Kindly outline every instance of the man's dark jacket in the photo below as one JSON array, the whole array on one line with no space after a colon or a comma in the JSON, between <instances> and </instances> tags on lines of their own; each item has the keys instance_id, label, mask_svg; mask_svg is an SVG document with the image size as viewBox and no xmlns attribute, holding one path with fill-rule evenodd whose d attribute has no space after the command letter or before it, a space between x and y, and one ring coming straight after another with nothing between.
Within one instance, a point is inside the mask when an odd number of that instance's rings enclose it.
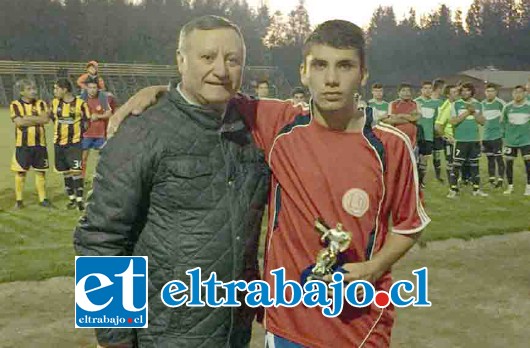
<instances>
[{"instance_id":1,"label":"man's dark jacket","mask_svg":"<svg viewBox=\"0 0 530 348\"><path fill-rule=\"evenodd\" d=\"M211 272L216 272L218 280L226 282L236 279L252 280L258 275L257 254L260 225L267 194L269 173L262 152L256 148L241 116L230 107L223 118L219 113L187 103L177 89L173 88L168 94L140 117L129 117L102 150L85 216L81 220L74 233L74 245L78 255L137 255L148 256L148 290L148 329L96 329L100 345L126 343L141 347L242 347L250 340L250 331L253 314L241 308L191 308L184 305L176 308L168 308L161 302L160 291L166 282L178 279L189 285L189 277L184 272L195 267L201 267L203 280L207 280ZM224 291L219 290L218 298L224 297ZM205 299L203 286L201 298Z\"/></svg>"}]
</instances>

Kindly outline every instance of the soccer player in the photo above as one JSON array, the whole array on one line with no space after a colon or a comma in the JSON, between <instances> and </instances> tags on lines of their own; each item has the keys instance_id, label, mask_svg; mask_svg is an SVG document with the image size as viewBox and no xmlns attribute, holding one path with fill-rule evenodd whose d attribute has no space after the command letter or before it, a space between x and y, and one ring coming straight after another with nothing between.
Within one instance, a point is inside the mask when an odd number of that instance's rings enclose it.
<instances>
[{"instance_id":1,"label":"soccer player","mask_svg":"<svg viewBox=\"0 0 530 348\"><path fill-rule=\"evenodd\" d=\"M504 135L504 142L505 148L504 153L506 160L506 174L508 182L508 189L503 193L508 194L512 194L514 189L513 182L513 167L514 161L519 151L524 160L526 170L527 182L526 188L524 194L526 196L530 196L530 101L526 100L525 95L525 88L521 85L517 85L512 91L513 100L505 106L503 113Z\"/></svg>"},{"instance_id":2,"label":"soccer player","mask_svg":"<svg viewBox=\"0 0 530 348\"><path fill-rule=\"evenodd\" d=\"M455 141L453 159L453 173L450 191L447 198L455 198L459 190L457 181L460 170L464 161L468 160L470 164L471 176L471 180L473 184L473 196L477 196L484 197L489 195L480 190L479 161L481 151L479 129L479 125L484 125L485 121L482 111L482 105L473 97L475 93L475 88L473 84L469 83L463 83L461 93L461 98L453 103L451 110L451 118L450 122L454 129L454 135Z\"/></svg>"},{"instance_id":3,"label":"soccer player","mask_svg":"<svg viewBox=\"0 0 530 348\"><path fill-rule=\"evenodd\" d=\"M26 174L32 167L35 171L35 184L39 199L40 205L44 207L51 207L50 201L46 198L45 179L45 171L49 168L44 124L49 122L47 107L45 102L37 98L37 88L34 81L27 79L21 79L15 83L15 90L19 92L20 98L11 102L10 107L10 113L11 119L15 125L15 136L16 146L11 165L11 170L15 172L15 188L16 202L15 209L21 209L24 207L23 200L23 194Z\"/></svg>"},{"instance_id":4,"label":"soccer player","mask_svg":"<svg viewBox=\"0 0 530 348\"><path fill-rule=\"evenodd\" d=\"M433 164L435 172L436 178L439 182L443 183L444 182L441 176L441 154L444 149L444 141L443 137L439 136L435 132L434 136L433 149ZM442 106L445 101L445 97L442 92L444 91L445 81L440 79L435 79L432 83L433 89L431 99L437 103L437 109ZM435 121L438 116L436 114Z\"/></svg>"},{"instance_id":5,"label":"soccer player","mask_svg":"<svg viewBox=\"0 0 530 348\"><path fill-rule=\"evenodd\" d=\"M452 105L459 97L459 93L460 89L455 85L446 85L444 88L444 95L446 99L442 105L438 109L438 117L436 118L435 125L436 133L439 137L443 137L444 143L444 154L446 161L446 169L448 182L451 183L453 174L453 161L454 135L453 128L450 122L451 116L451 109Z\"/></svg>"},{"instance_id":6,"label":"soccer player","mask_svg":"<svg viewBox=\"0 0 530 348\"><path fill-rule=\"evenodd\" d=\"M321 24L309 35L304 44L302 66L300 70L302 83L309 88L312 98L312 106L308 111L287 102L253 99L240 95L231 103L244 114L258 145L264 149L266 160L272 172L264 278L274 288L273 276L268 271L284 266L287 280L300 281L302 273L313 265L317 254L323 247L318 234L313 232L316 220L322 218L330 227L340 223L355 236L348 250L342 256L346 282L363 279L372 282L377 290L388 290L391 284L390 267L408 251L429 221L419 197L418 176L411 142L407 135L395 128L384 124L371 127L372 108L358 109L355 96L367 79L364 37L362 30L351 22L332 20ZM337 318L325 318L318 308L296 307L271 307L265 309L265 324L268 347L357 347L362 346L389 347L394 308L390 306L382 310L372 305L362 310L347 306ZM121 120L125 114L139 107L131 100L118 111L114 122ZM139 103L145 107L160 90L147 90ZM388 230L392 216L392 233Z\"/></svg>"},{"instance_id":7,"label":"soccer player","mask_svg":"<svg viewBox=\"0 0 530 348\"><path fill-rule=\"evenodd\" d=\"M269 84L268 80L263 79L263 80L258 81L255 92L256 92L256 96L260 98L268 98L269 96Z\"/></svg>"},{"instance_id":8,"label":"soccer player","mask_svg":"<svg viewBox=\"0 0 530 348\"><path fill-rule=\"evenodd\" d=\"M90 120L88 123L88 129L83 133L82 142L83 153L82 156L82 176L85 177L88 158L91 149L98 150L102 147L106 140L106 132L108 120L112 115L113 110L111 104L113 98L106 92L98 89L98 84L94 81L87 82L87 92L86 97L82 96L80 97L87 103L90 114Z\"/></svg>"},{"instance_id":9,"label":"soccer player","mask_svg":"<svg viewBox=\"0 0 530 348\"><path fill-rule=\"evenodd\" d=\"M418 164L420 179L420 185L424 186L424 179L426 174L428 161L433 152L434 140L434 123L437 116L439 101L431 99L433 86L431 81L424 81L422 84L420 97L416 98L415 101L421 109L421 116L418 122L418 128L419 126L421 136L418 143L419 151L419 159Z\"/></svg>"},{"instance_id":10,"label":"soccer player","mask_svg":"<svg viewBox=\"0 0 530 348\"><path fill-rule=\"evenodd\" d=\"M388 108L389 104L383 98L384 92L382 84L378 83L374 83L371 88L372 98L368 101L368 105L373 109L373 114L374 124L376 124L382 119L388 117Z\"/></svg>"},{"instance_id":11,"label":"soccer player","mask_svg":"<svg viewBox=\"0 0 530 348\"><path fill-rule=\"evenodd\" d=\"M63 174L66 193L69 199L67 209L74 209L77 207L80 212L84 210L83 196L84 190L84 186L82 174L82 135L86 128L90 113L87 103L80 98L73 95L73 87L69 80L65 79L59 79L54 85L54 97L51 107L52 118L55 124L55 135L54 139L55 159L55 167L56 171Z\"/></svg>"},{"instance_id":12,"label":"soccer player","mask_svg":"<svg viewBox=\"0 0 530 348\"><path fill-rule=\"evenodd\" d=\"M487 158L488 164L489 184L497 188L502 187L505 169L505 164L502 155L502 149L503 145L502 136L502 114L505 104L503 100L497 97L497 86L491 83L487 83L485 91L486 99L482 101L483 112L485 121L482 143Z\"/></svg>"},{"instance_id":13,"label":"soccer player","mask_svg":"<svg viewBox=\"0 0 530 348\"><path fill-rule=\"evenodd\" d=\"M300 86L293 88L292 92L291 93L291 102L295 105L302 104L300 105L306 106L308 105L306 99L306 94L304 88Z\"/></svg>"},{"instance_id":14,"label":"soccer player","mask_svg":"<svg viewBox=\"0 0 530 348\"><path fill-rule=\"evenodd\" d=\"M392 125L396 127L406 134L409 138L413 147L416 152L417 146L417 132L418 130L416 124L421 116L421 110L418 105L412 98L412 86L407 83L401 83L398 88L399 99L392 101L389 105L389 116L380 120L382 122Z\"/></svg>"}]
</instances>

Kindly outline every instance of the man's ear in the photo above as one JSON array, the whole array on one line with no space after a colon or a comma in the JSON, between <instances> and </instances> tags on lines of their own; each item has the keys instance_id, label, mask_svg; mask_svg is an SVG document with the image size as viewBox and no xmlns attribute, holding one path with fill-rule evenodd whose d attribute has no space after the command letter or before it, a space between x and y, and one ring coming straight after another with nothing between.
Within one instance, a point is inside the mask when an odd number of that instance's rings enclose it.
<instances>
[{"instance_id":1,"label":"man's ear","mask_svg":"<svg viewBox=\"0 0 530 348\"><path fill-rule=\"evenodd\" d=\"M178 70L181 75L182 73L182 72L185 62L184 64L184 59L183 55L181 51L177 49L176 52L176 58Z\"/></svg>"},{"instance_id":2,"label":"man's ear","mask_svg":"<svg viewBox=\"0 0 530 348\"><path fill-rule=\"evenodd\" d=\"M304 61L302 64L301 62L299 69L301 82L304 87L308 87L308 82L307 71L306 66Z\"/></svg>"},{"instance_id":3,"label":"man's ear","mask_svg":"<svg viewBox=\"0 0 530 348\"><path fill-rule=\"evenodd\" d=\"M363 86L363 87L367 84L369 77L369 73L367 69L365 68L363 68L362 71L362 75L361 86Z\"/></svg>"}]
</instances>

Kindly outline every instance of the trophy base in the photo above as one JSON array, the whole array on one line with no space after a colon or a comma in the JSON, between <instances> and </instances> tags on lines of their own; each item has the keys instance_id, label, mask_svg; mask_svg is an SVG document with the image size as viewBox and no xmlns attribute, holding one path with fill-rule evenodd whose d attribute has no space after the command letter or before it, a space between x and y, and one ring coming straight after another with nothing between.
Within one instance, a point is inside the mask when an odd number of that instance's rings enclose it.
<instances>
[{"instance_id":1,"label":"trophy base","mask_svg":"<svg viewBox=\"0 0 530 348\"><path fill-rule=\"evenodd\" d=\"M318 280L323 281L324 277L327 275L331 275L336 272L347 273L347 271L340 266L336 265L332 268L332 272L328 274L320 275L313 274L312 271L315 266L314 264L308 267L302 272L301 277L301 285L303 286L306 282L314 280Z\"/></svg>"}]
</instances>

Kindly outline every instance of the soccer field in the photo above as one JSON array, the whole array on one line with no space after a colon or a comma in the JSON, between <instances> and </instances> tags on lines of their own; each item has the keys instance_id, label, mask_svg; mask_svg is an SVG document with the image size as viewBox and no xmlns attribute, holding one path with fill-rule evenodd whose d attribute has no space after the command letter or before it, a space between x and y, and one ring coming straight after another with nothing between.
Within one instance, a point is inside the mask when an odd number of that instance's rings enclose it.
<instances>
[{"instance_id":1,"label":"soccer field","mask_svg":"<svg viewBox=\"0 0 530 348\"><path fill-rule=\"evenodd\" d=\"M37 198L34 186L34 176L31 171L27 177L24 199L27 208L20 211L14 210L14 175L9 169L14 147L14 128L7 109L0 109L0 264L0 282L7 282L17 280L38 280L63 275L73 275L74 252L72 245L72 235L73 229L80 215L78 211L69 211L65 209L67 201L63 189L62 177L50 169L47 174L47 188L48 196L56 208L51 210L44 209L37 205ZM447 186L433 180L432 167L428 175L429 179L425 193L426 207L432 221L422 237L423 242L452 238L453 237L467 239L490 234L502 234L511 232L526 231L530 229L530 220L527 215L530 210L530 198L523 195L525 180L522 161L517 159L515 169L515 194L503 197L502 190L490 190L486 184L483 189L491 195L486 198L471 197L470 187L464 189L461 197L456 200L446 200ZM52 125L47 125L48 150L50 161L50 167L53 167ZM90 177L95 165L95 156L91 155L87 177ZM481 178L487 178L484 157L481 164Z\"/></svg>"}]
</instances>

